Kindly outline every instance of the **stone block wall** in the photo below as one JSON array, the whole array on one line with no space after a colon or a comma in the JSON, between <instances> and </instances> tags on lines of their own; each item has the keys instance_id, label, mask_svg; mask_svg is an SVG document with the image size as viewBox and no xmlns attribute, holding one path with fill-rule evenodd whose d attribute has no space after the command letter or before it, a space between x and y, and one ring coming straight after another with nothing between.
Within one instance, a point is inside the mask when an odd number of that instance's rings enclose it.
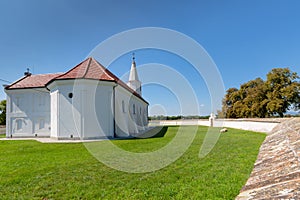
<instances>
[{"instance_id":1,"label":"stone block wall","mask_svg":"<svg viewBox=\"0 0 300 200\"><path fill-rule=\"evenodd\" d=\"M260 149L260 151L252 172L246 184L242 189L240 194L235 198L238 200L249 199L247 200L256 199L296 199L300 198L300 118L293 118L283 122L276 126L266 138Z\"/></svg>"}]
</instances>

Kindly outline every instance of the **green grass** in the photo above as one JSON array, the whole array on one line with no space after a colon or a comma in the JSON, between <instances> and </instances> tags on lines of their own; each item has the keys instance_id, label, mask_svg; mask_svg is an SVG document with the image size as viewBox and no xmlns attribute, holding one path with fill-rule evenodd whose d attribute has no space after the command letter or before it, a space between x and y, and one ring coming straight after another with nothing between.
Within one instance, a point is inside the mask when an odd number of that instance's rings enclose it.
<instances>
[{"instance_id":1,"label":"green grass","mask_svg":"<svg viewBox=\"0 0 300 200\"><path fill-rule=\"evenodd\" d=\"M246 181L251 171L260 146L266 134L230 129L228 133L222 134L216 146L205 158L199 159L198 154L206 132L207 128L199 127L196 137L189 149L180 159L168 166L158 171L140 174L132 174L114 170L97 161L94 157L90 155L83 144L44 144L34 141L0 141L0 199L234 199ZM174 136L178 127L169 127L164 137L145 139L119 140L112 141L118 146L129 151L140 152L152 151L167 144Z\"/></svg>"}]
</instances>

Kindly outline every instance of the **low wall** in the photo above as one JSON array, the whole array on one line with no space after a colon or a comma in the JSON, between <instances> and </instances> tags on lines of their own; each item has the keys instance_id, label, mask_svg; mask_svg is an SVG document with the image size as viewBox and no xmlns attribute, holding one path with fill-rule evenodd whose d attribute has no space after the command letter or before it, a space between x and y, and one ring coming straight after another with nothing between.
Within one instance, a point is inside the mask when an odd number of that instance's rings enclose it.
<instances>
[{"instance_id":1,"label":"low wall","mask_svg":"<svg viewBox=\"0 0 300 200\"><path fill-rule=\"evenodd\" d=\"M224 119L218 119L214 121L214 127L224 127L240 129L254 131L259 132L263 132L267 133L271 131L279 122L278 121L263 119L265 120L257 119L259 120L243 119L228 119L230 120ZM158 121L152 121L151 120L150 125L158 125L162 126L173 125L195 125L210 126L210 124L208 120L160 120Z\"/></svg>"},{"instance_id":2,"label":"low wall","mask_svg":"<svg viewBox=\"0 0 300 200\"><path fill-rule=\"evenodd\" d=\"M227 127L239 129L248 130L252 131L269 133L272 129L278 125L278 123L276 122L272 122L246 121L242 120L244 121L234 120L235 121L224 120L222 121L216 120L214 124L214 126L219 127Z\"/></svg>"},{"instance_id":3,"label":"low wall","mask_svg":"<svg viewBox=\"0 0 300 200\"><path fill-rule=\"evenodd\" d=\"M298 199L300 196L300 118L294 118L277 125L266 138L260 149L260 151L252 172L246 184L242 189L240 194L236 198L237 200L266 199Z\"/></svg>"}]
</instances>

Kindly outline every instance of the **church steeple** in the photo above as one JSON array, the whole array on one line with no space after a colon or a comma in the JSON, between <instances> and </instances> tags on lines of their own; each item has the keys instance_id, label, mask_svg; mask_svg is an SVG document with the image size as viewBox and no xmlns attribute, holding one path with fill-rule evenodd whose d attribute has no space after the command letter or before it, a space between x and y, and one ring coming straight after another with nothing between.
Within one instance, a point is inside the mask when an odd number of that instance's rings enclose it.
<instances>
[{"instance_id":1,"label":"church steeple","mask_svg":"<svg viewBox=\"0 0 300 200\"><path fill-rule=\"evenodd\" d=\"M141 82L139 81L136 67L135 59L135 55L133 52L132 57L132 63L130 71L129 80L127 84L130 87L134 90L141 96Z\"/></svg>"}]
</instances>

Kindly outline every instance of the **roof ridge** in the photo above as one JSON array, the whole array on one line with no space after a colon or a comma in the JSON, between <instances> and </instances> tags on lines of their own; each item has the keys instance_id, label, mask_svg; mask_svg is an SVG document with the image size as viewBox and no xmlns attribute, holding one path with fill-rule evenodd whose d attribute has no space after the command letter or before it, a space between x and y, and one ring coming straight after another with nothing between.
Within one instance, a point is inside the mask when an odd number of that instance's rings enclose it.
<instances>
[{"instance_id":1,"label":"roof ridge","mask_svg":"<svg viewBox=\"0 0 300 200\"><path fill-rule=\"evenodd\" d=\"M13 86L14 85L18 84L20 82L28 77L28 76L24 76L19 79L6 86L5 89L7 89ZM28 75L31 76L36 76L49 75L53 75L57 74L58 75L62 73L49 73L47 74L34 74Z\"/></svg>"},{"instance_id":2,"label":"roof ridge","mask_svg":"<svg viewBox=\"0 0 300 200\"><path fill-rule=\"evenodd\" d=\"M51 73L47 74L36 74L28 76L25 76L16 81L9 85L4 88L8 90L11 89L18 89L29 88L33 88L46 87L46 84L53 79L61 74L61 73Z\"/></svg>"},{"instance_id":3,"label":"roof ridge","mask_svg":"<svg viewBox=\"0 0 300 200\"><path fill-rule=\"evenodd\" d=\"M103 69L103 73L104 73L109 76L113 78L114 79L120 80L119 79L116 75L115 75L108 69L105 67L95 59L93 57L92 59Z\"/></svg>"},{"instance_id":4,"label":"roof ridge","mask_svg":"<svg viewBox=\"0 0 300 200\"><path fill-rule=\"evenodd\" d=\"M65 75L73 70L83 63L89 59L90 58L88 58L84 60L78 64L77 65L66 72L54 78L56 79Z\"/></svg>"},{"instance_id":5,"label":"roof ridge","mask_svg":"<svg viewBox=\"0 0 300 200\"><path fill-rule=\"evenodd\" d=\"M9 85L8 85L4 88L6 89L18 83L26 78L27 78L27 76L23 76L23 77L17 80Z\"/></svg>"},{"instance_id":6,"label":"roof ridge","mask_svg":"<svg viewBox=\"0 0 300 200\"><path fill-rule=\"evenodd\" d=\"M31 76L38 75L49 75L54 74L52 75L57 74L63 74L65 72L54 72L56 73L52 73L38 74L31 74Z\"/></svg>"},{"instance_id":7,"label":"roof ridge","mask_svg":"<svg viewBox=\"0 0 300 200\"><path fill-rule=\"evenodd\" d=\"M62 74L65 72L55 72L57 73L52 73L38 74L32 74L29 76L35 76L48 75Z\"/></svg>"},{"instance_id":8,"label":"roof ridge","mask_svg":"<svg viewBox=\"0 0 300 200\"><path fill-rule=\"evenodd\" d=\"M47 85L54 80L59 77L63 75L65 73L55 73L52 75L56 74L58 75L54 77L45 84L46 89L47 87Z\"/></svg>"},{"instance_id":9,"label":"roof ridge","mask_svg":"<svg viewBox=\"0 0 300 200\"><path fill-rule=\"evenodd\" d=\"M90 56L88 59L89 61L84 74L83 74L82 78L86 78L85 77L87 74L90 67L91 62L92 60Z\"/></svg>"}]
</instances>

